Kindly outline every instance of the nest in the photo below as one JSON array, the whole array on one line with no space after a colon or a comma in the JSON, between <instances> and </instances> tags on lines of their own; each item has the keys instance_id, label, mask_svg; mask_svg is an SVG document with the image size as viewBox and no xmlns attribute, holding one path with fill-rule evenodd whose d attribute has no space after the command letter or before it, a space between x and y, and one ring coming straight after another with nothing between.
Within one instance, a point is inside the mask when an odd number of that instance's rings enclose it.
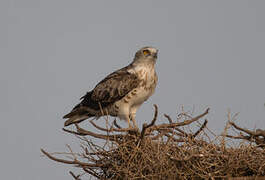
<instances>
[{"instance_id":1,"label":"nest","mask_svg":"<svg viewBox=\"0 0 265 180\"><path fill-rule=\"evenodd\" d=\"M250 176L254 177L265 176L265 131L260 129L253 131L242 128L235 124L233 120L229 120L222 135L218 136L214 135L209 135L210 130L206 127L208 122L205 118L202 123L198 122L209 113L209 108L203 113L195 117L191 117L188 113L180 113L176 121L172 120L170 116L165 115L168 122L156 125L158 110L155 104L155 110L154 117L150 124L144 124L141 131L137 129L125 129L118 125L116 120L110 128L104 128L97 125L91 120L91 124L103 133L96 133L84 129L76 124L76 130L72 131L67 129L62 129L67 132L76 135L81 141L81 152L75 154L69 145L69 153L65 153L65 158L59 158L52 154L40 149L44 154L52 160L66 164L71 164L79 168L84 172L76 176L71 170L70 173L74 179L79 180L85 177L82 175L89 175L98 179L190 179L221 178ZM239 139L242 141L236 145L228 145L226 138L233 139ZM99 145L92 142L96 138L104 141L104 145ZM228 130L232 128L237 132L237 135L228 135ZM192 131L190 126L196 124L196 129ZM93 140L89 140L88 137L93 137Z\"/></svg>"}]
</instances>

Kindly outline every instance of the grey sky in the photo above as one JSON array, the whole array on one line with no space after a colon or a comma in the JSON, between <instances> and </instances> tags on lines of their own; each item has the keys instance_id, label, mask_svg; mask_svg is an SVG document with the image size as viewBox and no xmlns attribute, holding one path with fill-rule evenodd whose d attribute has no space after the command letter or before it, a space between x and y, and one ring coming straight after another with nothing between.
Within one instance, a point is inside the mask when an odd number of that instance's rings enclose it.
<instances>
[{"instance_id":1,"label":"grey sky","mask_svg":"<svg viewBox=\"0 0 265 180\"><path fill-rule=\"evenodd\" d=\"M183 105L188 109L195 107L196 114L210 106L209 125L215 132L221 132L226 120L227 109L230 108L232 112L240 112L237 122L242 126L252 128L256 127L265 128L264 118L265 114L265 69L265 1L226 0L220 1L185 1L127 1L43 0L1 0L0 5L0 81L1 85L0 102L1 123L0 130L1 151L0 158L1 179L71 179L67 172L73 168L58 164L40 156L40 148L43 147L49 151L65 151L65 145L74 143L75 139L61 131L64 121L60 118L73 107L81 96L109 73L130 63L136 50L147 45L159 48L159 58L157 62L157 69L159 80L156 92L151 99L141 107L136 117L139 125L151 119L153 110L152 104L158 103L161 120L163 113L167 113L174 117L177 108Z\"/></svg>"}]
</instances>

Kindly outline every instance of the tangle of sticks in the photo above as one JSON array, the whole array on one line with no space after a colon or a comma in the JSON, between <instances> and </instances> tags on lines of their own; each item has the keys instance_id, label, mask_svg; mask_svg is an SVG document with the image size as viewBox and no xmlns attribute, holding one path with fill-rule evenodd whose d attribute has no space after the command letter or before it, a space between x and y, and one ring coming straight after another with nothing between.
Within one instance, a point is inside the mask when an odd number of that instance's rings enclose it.
<instances>
[{"instance_id":1,"label":"tangle of sticks","mask_svg":"<svg viewBox=\"0 0 265 180\"><path fill-rule=\"evenodd\" d=\"M42 153L50 159L61 163L73 165L84 172L76 176L72 171L69 172L74 179L79 180L87 175L100 179L190 179L195 178L199 179L212 178L221 178L247 176L265 176L265 131L259 129L253 131L239 127L234 122L230 122L231 126L247 135L241 135L235 136L226 134L225 137L244 140L251 143L242 144L237 147L227 147L227 145L217 141L223 136L209 135L207 125L208 121L204 118L203 122L198 122L209 113L209 109L197 116L193 117L189 113L182 112L176 121L169 116L165 114L166 123L156 124L158 117L158 107L154 104L154 114L153 118L149 124L143 124L141 131L137 129L133 129L123 128L114 120L110 128L104 128L91 121L90 124L102 133L96 133L83 128L75 123L75 130L71 130L63 128L63 131L75 135L82 141L80 153L74 153L70 146L68 146L69 152L64 154L64 158L57 157L53 154L41 149ZM99 145L95 144L95 139L99 139L105 145Z\"/></svg>"}]
</instances>

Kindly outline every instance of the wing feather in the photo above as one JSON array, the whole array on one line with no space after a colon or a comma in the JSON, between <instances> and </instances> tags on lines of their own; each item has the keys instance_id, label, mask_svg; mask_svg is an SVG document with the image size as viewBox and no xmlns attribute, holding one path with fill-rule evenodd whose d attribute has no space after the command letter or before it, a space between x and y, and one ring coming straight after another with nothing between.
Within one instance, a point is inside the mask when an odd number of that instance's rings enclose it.
<instances>
[{"instance_id":1,"label":"wing feather","mask_svg":"<svg viewBox=\"0 0 265 180\"><path fill-rule=\"evenodd\" d=\"M99 83L96 86L93 91L91 96L92 100L97 101L103 103L112 103L122 98L132 90L137 87L140 82L140 81L136 75L127 71L127 69L121 69L109 75L103 80Z\"/></svg>"},{"instance_id":2,"label":"wing feather","mask_svg":"<svg viewBox=\"0 0 265 180\"><path fill-rule=\"evenodd\" d=\"M103 108L121 99L128 94L128 93L139 85L140 81L136 74L134 74L127 71L130 66L123 68L110 74L96 85L94 89L91 91L86 93L86 95L81 98L81 103L74 107L73 111L72 112L76 111L82 107L88 107L95 110L99 110L101 105L102 109Z\"/></svg>"}]
</instances>

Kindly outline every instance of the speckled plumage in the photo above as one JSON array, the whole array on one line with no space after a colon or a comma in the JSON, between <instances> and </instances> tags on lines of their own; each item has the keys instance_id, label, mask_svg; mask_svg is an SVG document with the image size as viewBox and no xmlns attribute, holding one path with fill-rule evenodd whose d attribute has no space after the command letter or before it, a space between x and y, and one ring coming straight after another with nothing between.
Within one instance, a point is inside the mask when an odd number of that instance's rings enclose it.
<instances>
[{"instance_id":1,"label":"speckled plumage","mask_svg":"<svg viewBox=\"0 0 265 180\"><path fill-rule=\"evenodd\" d=\"M157 49L150 47L145 47L137 51L134 59L132 63L125 67L112 73L98 83L94 89L81 98L82 102L76 105L70 113L64 116L66 119L65 126L67 126L74 123L78 123L88 118L93 117L100 117L104 115L110 115L128 121L130 127L130 120L134 121L133 122L134 126L136 126L135 117L136 112L140 105L150 97L154 92L157 82L157 76L155 70L155 65L157 57Z\"/></svg>"}]
</instances>

